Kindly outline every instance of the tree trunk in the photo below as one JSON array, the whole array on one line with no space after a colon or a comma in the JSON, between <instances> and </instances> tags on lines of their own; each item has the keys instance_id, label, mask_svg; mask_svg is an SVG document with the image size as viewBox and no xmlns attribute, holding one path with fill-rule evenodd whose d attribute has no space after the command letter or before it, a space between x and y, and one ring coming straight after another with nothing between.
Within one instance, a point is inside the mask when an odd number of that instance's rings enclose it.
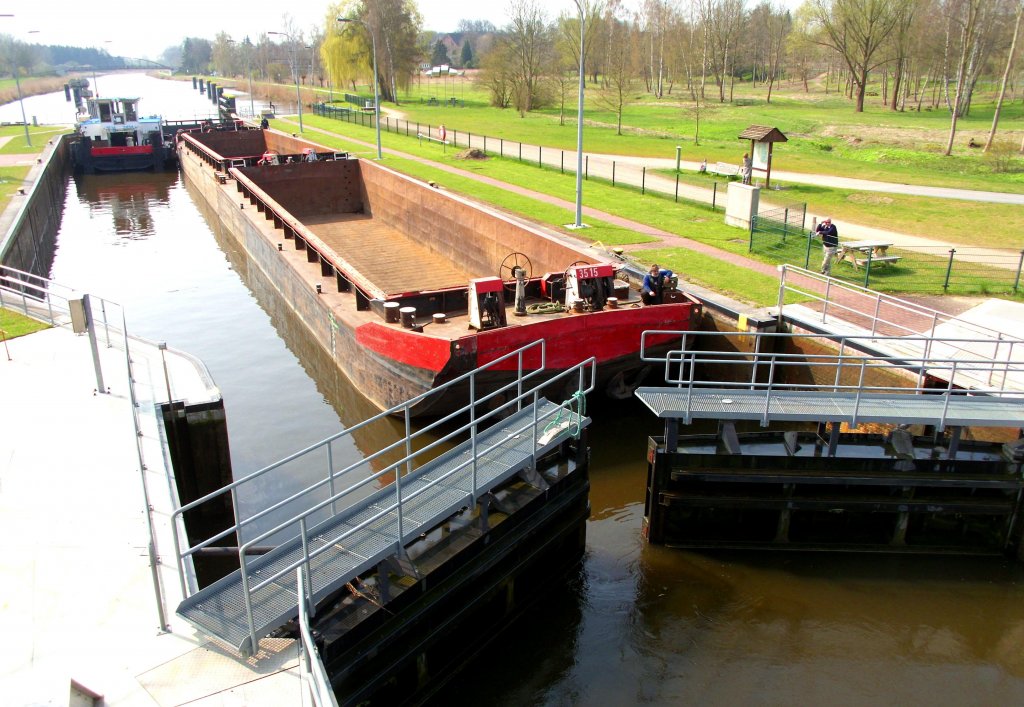
<instances>
[{"instance_id":1,"label":"tree trunk","mask_svg":"<svg viewBox=\"0 0 1024 707\"><path fill-rule=\"evenodd\" d=\"M1002 105L1004 100L1008 79L1011 72L1021 23L1022 15L1024 12L1024 2L1018 2L1014 32L1008 54L1007 62L1002 79L1000 91L996 106L994 112L993 121L990 132L984 148L984 152L988 152L992 145L996 133Z\"/></svg>"}]
</instances>

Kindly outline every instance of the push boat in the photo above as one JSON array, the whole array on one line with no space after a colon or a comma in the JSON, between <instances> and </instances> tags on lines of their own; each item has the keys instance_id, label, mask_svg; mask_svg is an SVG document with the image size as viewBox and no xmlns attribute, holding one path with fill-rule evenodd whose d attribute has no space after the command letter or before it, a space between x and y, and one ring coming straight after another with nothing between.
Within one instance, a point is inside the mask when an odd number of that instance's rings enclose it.
<instances>
[{"instance_id":1,"label":"push boat","mask_svg":"<svg viewBox=\"0 0 1024 707\"><path fill-rule=\"evenodd\" d=\"M143 116L139 113L140 99L135 97L109 97L103 98L85 97L84 112L79 113L75 128L76 134L72 148L75 171L85 173L160 170L172 165L174 156L173 145L165 140L163 120L159 115Z\"/></svg>"},{"instance_id":2,"label":"push boat","mask_svg":"<svg viewBox=\"0 0 1024 707\"><path fill-rule=\"evenodd\" d=\"M564 370L591 356L597 359L598 382L612 398L627 398L642 381L647 370L639 355L643 331L697 329L703 311L699 301L673 286L665 291L662 304L643 306L638 288L617 262L595 258L593 249L482 204L381 166L273 130L229 130L180 133L177 143L178 161L189 185L212 212L206 215L246 251L250 279L257 269L263 286L273 288L299 317L345 375L373 405L384 410L425 393L532 341L547 340L545 360L523 361L526 369L549 372ZM466 391L454 385L448 395L413 408L413 414L440 414L464 405ZM505 368L495 367L474 381L478 400L481 386L496 388L512 379L515 360ZM646 347L656 349L660 342L648 335Z\"/></svg>"}]
</instances>

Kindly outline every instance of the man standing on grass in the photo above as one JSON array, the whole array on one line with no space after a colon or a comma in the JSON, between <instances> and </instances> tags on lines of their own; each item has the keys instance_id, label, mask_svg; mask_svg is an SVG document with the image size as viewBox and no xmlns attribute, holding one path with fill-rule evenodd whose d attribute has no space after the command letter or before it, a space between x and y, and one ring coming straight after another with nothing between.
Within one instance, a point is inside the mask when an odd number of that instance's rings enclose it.
<instances>
[{"instance_id":1,"label":"man standing on grass","mask_svg":"<svg viewBox=\"0 0 1024 707\"><path fill-rule=\"evenodd\" d=\"M822 275L831 276L831 266L837 252L839 243L837 229L830 217L826 217L816 228L816 234L821 238L823 247L823 259L820 271Z\"/></svg>"}]
</instances>

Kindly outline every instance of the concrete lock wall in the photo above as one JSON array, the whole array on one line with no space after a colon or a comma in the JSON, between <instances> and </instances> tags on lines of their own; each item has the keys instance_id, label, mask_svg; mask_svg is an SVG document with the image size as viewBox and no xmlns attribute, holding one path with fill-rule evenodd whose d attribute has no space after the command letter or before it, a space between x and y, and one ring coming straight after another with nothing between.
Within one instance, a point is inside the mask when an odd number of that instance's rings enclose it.
<instances>
[{"instance_id":1,"label":"concrete lock wall","mask_svg":"<svg viewBox=\"0 0 1024 707\"><path fill-rule=\"evenodd\" d=\"M71 165L71 158L68 140L70 136L65 135L58 139L52 150L46 150L29 171L22 191L14 195L9 205L0 218L0 233L4 234L0 243L0 263L44 277L48 276L55 252L56 236L60 227Z\"/></svg>"}]
</instances>

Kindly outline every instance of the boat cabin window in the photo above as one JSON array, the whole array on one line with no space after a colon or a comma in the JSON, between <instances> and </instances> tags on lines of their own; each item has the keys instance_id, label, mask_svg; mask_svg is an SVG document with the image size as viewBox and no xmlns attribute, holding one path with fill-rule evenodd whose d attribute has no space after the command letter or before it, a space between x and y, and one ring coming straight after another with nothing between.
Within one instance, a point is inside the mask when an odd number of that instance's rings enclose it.
<instances>
[{"instance_id":1,"label":"boat cabin window","mask_svg":"<svg viewBox=\"0 0 1024 707\"><path fill-rule=\"evenodd\" d=\"M99 111L99 119L104 122L110 122L112 114L112 108L111 104L105 102L97 104Z\"/></svg>"},{"instance_id":2,"label":"boat cabin window","mask_svg":"<svg viewBox=\"0 0 1024 707\"><path fill-rule=\"evenodd\" d=\"M125 102L123 110L126 121L133 121L137 120L137 110L136 106L134 102Z\"/></svg>"}]
</instances>

